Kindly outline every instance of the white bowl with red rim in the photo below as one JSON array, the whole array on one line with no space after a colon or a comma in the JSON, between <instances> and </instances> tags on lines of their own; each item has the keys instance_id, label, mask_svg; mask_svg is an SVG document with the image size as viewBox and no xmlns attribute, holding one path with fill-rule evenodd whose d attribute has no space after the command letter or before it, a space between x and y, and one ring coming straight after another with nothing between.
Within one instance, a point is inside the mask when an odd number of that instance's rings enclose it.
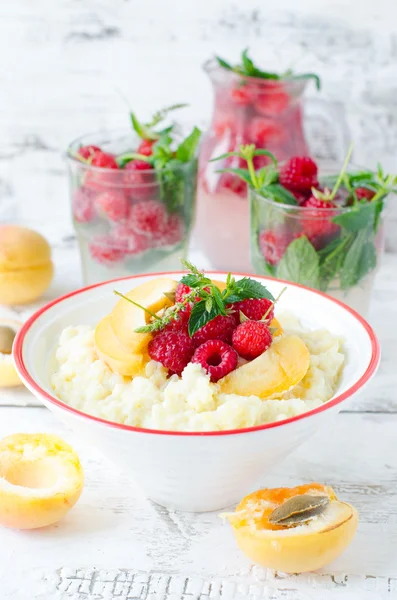
<instances>
[{"instance_id":1,"label":"white bowl with red rim","mask_svg":"<svg viewBox=\"0 0 397 600\"><path fill-rule=\"evenodd\" d=\"M169 508L190 511L211 511L229 506L254 489L262 476L328 422L341 408L343 402L357 394L376 372L380 358L380 345L370 325L357 313L342 303L319 292L291 283L259 276L253 277L266 285L276 297L285 285L287 290L280 299L277 311L291 311L298 316L304 326L313 329L323 328L333 334L344 338L346 361L336 394L331 400L312 410L291 418L245 429L208 432L181 432L143 429L104 420L78 411L55 397L49 381L54 367L54 352L63 329L68 326L85 324L94 326L115 305L114 288L117 280L117 289L124 293L153 277L166 276L180 279L181 272L134 276L94 285L74 291L48 304L35 313L18 332L14 345L13 354L18 374L29 390L78 435L90 442L125 471L142 490L146 497ZM213 272L211 278L225 280L227 273ZM235 274L237 278L245 274Z\"/></svg>"}]
</instances>

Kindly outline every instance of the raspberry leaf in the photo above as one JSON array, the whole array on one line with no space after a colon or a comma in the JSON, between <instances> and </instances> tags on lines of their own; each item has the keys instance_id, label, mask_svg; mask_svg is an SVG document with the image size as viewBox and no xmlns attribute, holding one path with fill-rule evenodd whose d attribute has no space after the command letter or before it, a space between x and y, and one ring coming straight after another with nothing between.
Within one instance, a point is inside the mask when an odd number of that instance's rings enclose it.
<instances>
[{"instance_id":1,"label":"raspberry leaf","mask_svg":"<svg viewBox=\"0 0 397 600\"><path fill-rule=\"evenodd\" d=\"M290 243L286 251L277 266L276 275L278 278L283 279L318 289L319 283L319 257L315 249L306 236L302 236Z\"/></svg>"}]
</instances>

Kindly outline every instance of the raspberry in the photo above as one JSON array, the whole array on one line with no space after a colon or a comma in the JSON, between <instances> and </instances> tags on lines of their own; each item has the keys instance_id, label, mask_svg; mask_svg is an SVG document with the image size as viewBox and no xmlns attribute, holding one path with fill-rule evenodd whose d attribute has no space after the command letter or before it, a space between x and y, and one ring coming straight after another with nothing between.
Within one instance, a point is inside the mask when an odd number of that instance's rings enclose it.
<instances>
[{"instance_id":1,"label":"raspberry","mask_svg":"<svg viewBox=\"0 0 397 600\"><path fill-rule=\"evenodd\" d=\"M183 239L184 233L183 221L179 215L175 214L169 216L165 224L164 229L159 236L157 242L158 246L170 246L175 245Z\"/></svg>"},{"instance_id":2,"label":"raspberry","mask_svg":"<svg viewBox=\"0 0 397 600\"><path fill-rule=\"evenodd\" d=\"M311 188L317 186L317 164L309 157L306 156L302 157L294 157L288 160L280 169L279 178L280 184L292 191L298 191L303 193L310 192Z\"/></svg>"},{"instance_id":3,"label":"raspberry","mask_svg":"<svg viewBox=\"0 0 397 600\"><path fill-rule=\"evenodd\" d=\"M94 154L98 152L102 152L100 148L98 146L92 145L85 145L87 146L83 146L77 151L77 156L82 158L86 160L91 159L94 155Z\"/></svg>"},{"instance_id":4,"label":"raspberry","mask_svg":"<svg viewBox=\"0 0 397 600\"><path fill-rule=\"evenodd\" d=\"M232 342L234 348L243 359L252 360L256 358L266 351L270 346L272 342L272 336L266 323L261 321L246 321L238 326L233 333Z\"/></svg>"},{"instance_id":5,"label":"raspberry","mask_svg":"<svg viewBox=\"0 0 397 600\"><path fill-rule=\"evenodd\" d=\"M301 224L303 232L315 248L317 251L324 247L340 234L340 228L337 224L333 223L329 217L325 215L323 210L311 210L309 211L305 211L304 218L301 219Z\"/></svg>"},{"instance_id":6,"label":"raspberry","mask_svg":"<svg viewBox=\"0 0 397 600\"><path fill-rule=\"evenodd\" d=\"M192 288L183 283L178 283L175 293L175 302L183 302L184 298L192 291Z\"/></svg>"},{"instance_id":7,"label":"raspberry","mask_svg":"<svg viewBox=\"0 0 397 600\"><path fill-rule=\"evenodd\" d=\"M185 367L190 361L193 355L195 347L193 341L186 333L174 331L168 331L160 333L149 342L148 349L149 356L154 360L159 362L173 373L180 375Z\"/></svg>"},{"instance_id":8,"label":"raspberry","mask_svg":"<svg viewBox=\"0 0 397 600\"><path fill-rule=\"evenodd\" d=\"M92 221L95 217L95 212L91 196L88 191L82 188L74 190L72 197L72 203L73 215L76 220L81 223L86 223Z\"/></svg>"},{"instance_id":9,"label":"raspberry","mask_svg":"<svg viewBox=\"0 0 397 600\"><path fill-rule=\"evenodd\" d=\"M242 86L231 89L231 97L234 103L242 106L246 106L250 104L253 98L252 91L248 86Z\"/></svg>"},{"instance_id":10,"label":"raspberry","mask_svg":"<svg viewBox=\"0 0 397 600\"><path fill-rule=\"evenodd\" d=\"M143 140L139 146L137 150L137 153L143 155L148 156L152 155L153 151L153 146L155 142L154 140ZM139 162L144 162L142 161L141 161Z\"/></svg>"},{"instance_id":11,"label":"raspberry","mask_svg":"<svg viewBox=\"0 0 397 600\"><path fill-rule=\"evenodd\" d=\"M173 331L182 332L188 335L188 324L191 311L191 307L187 306L184 310L178 312L176 316L161 332L169 331Z\"/></svg>"},{"instance_id":12,"label":"raspberry","mask_svg":"<svg viewBox=\"0 0 397 600\"><path fill-rule=\"evenodd\" d=\"M197 331L192 337L196 347L209 340L221 340L225 342L231 342L233 331L235 327L235 322L234 318L230 316L218 315Z\"/></svg>"},{"instance_id":13,"label":"raspberry","mask_svg":"<svg viewBox=\"0 0 397 600\"><path fill-rule=\"evenodd\" d=\"M315 195L311 195L309 198L302 203L302 206L306 208L318 208L323 209L336 208L336 206L332 201L328 200L323 200L314 196Z\"/></svg>"},{"instance_id":14,"label":"raspberry","mask_svg":"<svg viewBox=\"0 0 397 600\"><path fill-rule=\"evenodd\" d=\"M140 160L132 160L126 164L123 170L123 183L128 189L130 196L141 201L151 196L155 188L155 183L150 180L147 176L153 169L150 163Z\"/></svg>"},{"instance_id":15,"label":"raspberry","mask_svg":"<svg viewBox=\"0 0 397 600\"><path fill-rule=\"evenodd\" d=\"M285 129L273 120L261 117L257 117L252 120L249 126L249 138L256 146L266 148L270 143L280 143L284 141L285 137Z\"/></svg>"},{"instance_id":16,"label":"raspberry","mask_svg":"<svg viewBox=\"0 0 397 600\"><path fill-rule=\"evenodd\" d=\"M213 129L217 137L221 137L229 132L234 132L235 127L236 125L234 117L225 117L220 118L214 124Z\"/></svg>"},{"instance_id":17,"label":"raspberry","mask_svg":"<svg viewBox=\"0 0 397 600\"><path fill-rule=\"evenodd\" d=\"M95 199L95 205L99 213L112 221L119 221L126 218L128 213L129 205L128 201L122 192L108 191L99 194Z\"/></svg>"},{"instance_id":18,"label":"raspberry","mask_svg":"<svg viewBox=\"0 0 397 600\"><path fill-rule=\"evenodd\" d=\"M264 230L259 237L259 246L263 256L268 263L274 266L280 261L286 250L293 238L282 231L272 230Z\"/></svg>"},{"instance_id":19,"label":"raspberry","mask_svg":"<svg viewBox=\"0 0 397 600\"><path fill-rule=\"evenodd\" d=\"M254 104L255 110L260 114L273 116L278 115L287 109L291 101L291 97L276 84L267 90L259 92L256 96Z\"/></svg>"},{"instance_id":20,"label":"raspberry","mask_svg":"<svg viewBox=\"0 0 397 600\"><path fill-rule=\"evenodd\" d=\"M93 156L91 162L91 166L110 169L119 169L118 165L113 155L99 150Z\"/></svg>"},{"instance_id":21,"label":"raspberry","mask_svg":"<svg viewBox=\"0 0 397 600\"><path fill-rule=\"evenodd\" d=\"M240 311L249 319L253 321L260 321L262 318L273 304L272 301L266 298L259 299L247 299L233 304L232 307L236 312L238 316L238 323L240 323L240 317L239 313ZM272 308L265 319L269 322L274 318L274 308Z\"/></svg>"},{"instance_id":22,"label":"raspberry","mask_svg":"<svg viewBox=\"0 0 397 600\"><path fill-rule=\"evenodd\" d=\"M360 188L356 188L355 192L358 200L362 200L365 199L370 200L375 196L375 192L374 191L367 188L361 187Z\"/></svg>"},{"instance_id":23,"label":"raspberry","mask_svg":"<svg viewBox=\"0 0 397 600\"><path fill-rule=\"evenodd\" d=\"M111 237L107 235L95 237L89 245L89 249L92 257L95 261L105 265L111 265L118 262L122 261L124 257L124 253L121 249L117 247L114 241Z\"/></svg>"},{"instance_id":24,"label":"raspberry","mask_svg":"<svg viewBox=\"0 0 397 600\"><path fill-rule=\"evenodd\" d=\"M153 238L161 236L162 233L166 224L167 215L163 204L154 200L150 200L131 205L128 222L137 232L145 234Z\"/></svg>"},{"instance_id":25,"label":"raspberry","mask_svg":"<svg viewBox=\"0 0 397 600\"><path fill-rule=\"evenodd\" d=\"M237 367L238 359L236 351L228 344L220 340L208 340L197 348L191 360L194 363L200 364L210 376L211 382L216 382L232 371Z\"/></svg>"},{"instance_id":26,"label":"raspberry","mask_svg":"<svg viewBox=\"0 0 397 600\"><path fill-rule=\"evenodd\" d=\"M118 249L123 250L126 254L131 255L139 254L149 249L150 245L147 236L141 235L134 231L132 228L125 224L120 224L112 230L111 236L114 240L114 244Z\"/></svg>"}]
</instances>

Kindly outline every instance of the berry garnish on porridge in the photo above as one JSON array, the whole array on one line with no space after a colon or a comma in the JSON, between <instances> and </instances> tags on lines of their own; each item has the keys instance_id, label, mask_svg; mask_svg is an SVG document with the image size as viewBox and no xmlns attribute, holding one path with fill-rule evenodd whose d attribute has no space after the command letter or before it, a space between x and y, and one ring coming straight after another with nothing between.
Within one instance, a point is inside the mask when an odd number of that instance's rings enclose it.
<instances>
[{"instance_id":1,"label":"berry garnish on porridge","mask_svg":"<svg viewBox=\"0 0 397 600\"><path fill-rule=\"evenodd\" d=\"M259 281L247 277L237 280L230 273L224 282L213 280L187 262L188 272L178 281L164 277L151 279L136 287L126 294L116 293L120 298L110 314L104 316L95 328L83 325L69 326L62 332L56 352L57 367L51 378L52 387L59 398L79 410L108 420L144 428L189 431L214 431L249 427L287 418L309 410L328 400L335 394L344 362L343 341L324 330L308 330L299 323L299 314L276 315L278 299Z\"/></svg>"}]
</instances>

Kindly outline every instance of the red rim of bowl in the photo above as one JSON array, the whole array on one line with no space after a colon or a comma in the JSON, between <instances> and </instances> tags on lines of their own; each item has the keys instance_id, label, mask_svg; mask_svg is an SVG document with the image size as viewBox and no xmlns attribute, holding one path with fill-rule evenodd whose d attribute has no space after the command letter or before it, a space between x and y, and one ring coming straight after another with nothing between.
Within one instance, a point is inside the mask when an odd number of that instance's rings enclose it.
<instances>
[{"instance_id":1,"label":"red rim of bowl","mask_svg":"<svg viewBox=\"0 0 397 600\"><path fill-rule=\"evenodd\" d=\"M372 354L367 369L357 382L341 394L314 409L286 419L246 428L217 431L178 431L141 428L114 422L79 411L58 399L39 386L29 373L25 365L22 354L24 339L30 328L41 315L57 304L71 297L107 284L119 281L132 280L143 277L160 277L178 274L183 275L183 271L175 271L135 275L115 279L87 286L68 293L48 303L32 315L17 333L14 343L13 354L16 369L28 388L34 393L43 396L51 403L62 409L89 420L121 430L160 435L181 436L212 436L233 435L253 432L280 427L320 413L337 405L355 393L364 386L375 372L380 362L380 344L372 328L363 317L342 302L331 297L322 292L294 283L284 280L272 278L273 281L308 290L313 293L317 294L338 305L353 315L365 329L369 336L372 349ZM268 280L266 277L244 273L234 272L233 275L240 276L255 277ZM219 275L228 275L224 271L207 271L208 274Z\"/></svg>"}]
</instances>

